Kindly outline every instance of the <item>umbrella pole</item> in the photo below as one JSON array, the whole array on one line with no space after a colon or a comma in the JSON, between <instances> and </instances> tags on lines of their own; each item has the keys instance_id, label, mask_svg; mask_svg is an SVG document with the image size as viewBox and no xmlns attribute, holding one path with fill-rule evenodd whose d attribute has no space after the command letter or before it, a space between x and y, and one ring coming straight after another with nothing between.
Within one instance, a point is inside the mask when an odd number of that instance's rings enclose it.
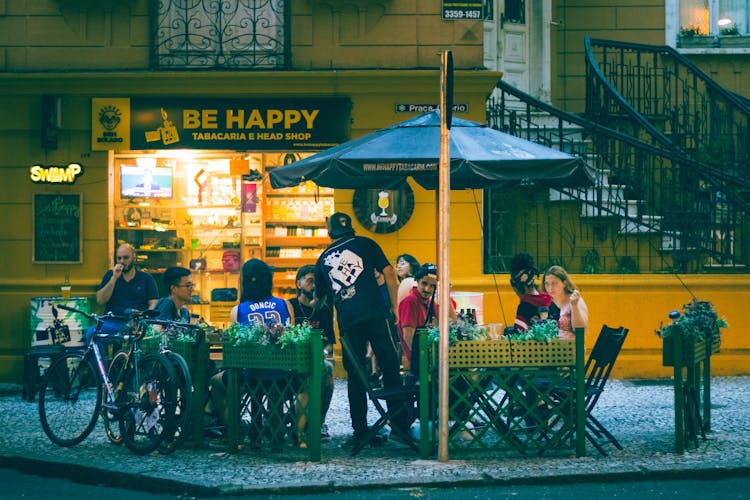
<instances>
[{"instance_id":1,"label":"umbrella pole","mask_svg":"<svg viewBox=\"0 0 750 500\"><path fill-rule=\"evenodd\" d=\"M450 115L448 109L452 104L452 64L452 52L446 49L441 55L440 104L440 151L439 174L438 223L438 236L439 292L439 414L439 428L438 461L443 462L448 462L448 427L449 405L448 334L449 330L450 292L449 211L450 201L450 126L448 122Z\"/></svg>"}]
</instances>

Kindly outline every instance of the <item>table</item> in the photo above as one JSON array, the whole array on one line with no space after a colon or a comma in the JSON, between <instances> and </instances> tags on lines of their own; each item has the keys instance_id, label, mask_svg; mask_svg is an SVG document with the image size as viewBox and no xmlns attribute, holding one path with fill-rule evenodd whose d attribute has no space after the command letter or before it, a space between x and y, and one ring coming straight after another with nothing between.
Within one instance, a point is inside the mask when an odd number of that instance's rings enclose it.
<instances>
[{"instance_id":1,"label":"table","mask_svg":"<svg viewBox=\"0 0 750 500\"><path fill-rule=\"evenodd\" d=\"M292 345L282 348L278 345L253 345L233 346L227 343L223 343L223 366L227 371L227 404L229 415L227 442L229 452L237 452L243 439L240 435L240 424L243 413L246 409L241 392L243 368L252 370L254 379L261 382L254 388L255 403L264 405L261 411L264 415L261 421L251 421L251 427L259 431L259 442L270 439L272 449L285 440L296 427L295 423L302 417L306 418L307 434L307 444L311 461L321 461L321 388L324 357L321 333L315 329L308 344ZM251 397L244 400L245 404L254 401ZM269 376L263 377L265 371Z\"/></svg>"},{"instance_id":2,"label":"table","mask_svg":"<svg viewBox=\"0 0 750 500\"><path fill-rule=\"evenodd\" d=\"M449 348L449 412L448 449L461 452L472 450L515 451L525 455L545 453L549 451L574 451L579 456L585 455L585 408L583 400L583 330L574 340L554 340L547 343L507 340L459 341ZM438 386L437 379L437 345L425 345L420 350L420 366L428 368L420 370L420 445L422 459L430 456L435 448L436 439L429 427L437 429Z\"/></svg>"}]
</instances>

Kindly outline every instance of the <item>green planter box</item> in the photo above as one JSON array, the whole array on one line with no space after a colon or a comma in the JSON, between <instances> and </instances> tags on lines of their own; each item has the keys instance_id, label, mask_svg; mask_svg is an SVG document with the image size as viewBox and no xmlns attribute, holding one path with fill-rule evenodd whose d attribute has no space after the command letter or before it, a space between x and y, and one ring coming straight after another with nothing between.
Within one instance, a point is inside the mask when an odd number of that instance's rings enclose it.
<instances>
[{"instance_id":1,"label":"green planter box","mask_svg":"<svg viewBox=\"0 0 750 500\"><path fill-rule=\"evenodd\" d=\"M223 353L223 367L228 368L250 368L294 370L304 373L310 372L310 344L292 344L283 348L278 345L249 345L235 346L225 341L222 345Z\"/></svg>"},{"instance_id":2,"label":"green planter box","mask_svg":"<svg viewBox=\"0 0 750 500\"><path fill-rule=\"evenodd\" d=\"M707 354L714 354L720 352L720 338L715 337L707 351L705 338L698 338L690 337L688 338L682 337L682 366L698 363L705 360ZM674 340L670 337L663 339L663 357L662 362L663 366L674 366Z\"/></svg>"},{"instance_id":3,"label":"green planter box","mask_svg":"<svg viewBox=\"0 0 750 500\"><path fill-rule=\"evenodd\" d=\"M192 373L199 362L205 366L208 364L209 356L209 347L207 343L203 342L198 346L193 342L170 340L169 345L170 350L181 355L185 360Z\"/></svg>"},{"instance_id":4,"label":"green planter box","mask_svg":"<svg viewBox=\"0 0 750 500\"><path fill-rule=\"evenodd\" d=\"M449 352L449 367L454 368L468 367L473 368L504 366L522 367L527 366L570 366L575 364L575 340L553 340L548 343L533 341L505 340L460 341L451 346Z\"/></svg>"}]
</instances>

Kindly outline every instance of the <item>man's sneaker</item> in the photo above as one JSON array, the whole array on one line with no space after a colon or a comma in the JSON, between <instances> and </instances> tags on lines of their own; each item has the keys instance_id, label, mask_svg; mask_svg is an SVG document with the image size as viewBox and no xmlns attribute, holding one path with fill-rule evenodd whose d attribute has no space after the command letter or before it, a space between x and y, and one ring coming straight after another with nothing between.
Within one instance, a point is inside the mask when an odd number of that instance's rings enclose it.
<instances>
[{"instance_id":1,"label":"man's sneaker","mask_svg":"<svg viewBox=\"0 0 750 500\"><path fill-rule=\"evenodd\" d=\"M321 426L321 438L326 439L331 438L327 424L323 423Z\"/></svg>"}]
</instances>

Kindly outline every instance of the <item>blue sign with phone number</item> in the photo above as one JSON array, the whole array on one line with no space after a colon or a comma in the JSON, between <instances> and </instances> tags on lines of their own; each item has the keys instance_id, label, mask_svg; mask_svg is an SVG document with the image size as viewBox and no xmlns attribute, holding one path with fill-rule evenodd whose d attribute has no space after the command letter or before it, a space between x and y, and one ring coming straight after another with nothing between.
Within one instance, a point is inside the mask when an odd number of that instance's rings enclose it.
<instances>
[{"instance_id":1,"label":"blue sign with phone number","mask_svg":"<svg viewBox=\"0 0 750 500\"><path fill-rule=\"evenodd\" d=\"M478 20L483 19L483 2L481 1L470 2L464 1L453 1L443 0L442 13L442 19L447 20Z\"/></svg>"}]
</instances>

